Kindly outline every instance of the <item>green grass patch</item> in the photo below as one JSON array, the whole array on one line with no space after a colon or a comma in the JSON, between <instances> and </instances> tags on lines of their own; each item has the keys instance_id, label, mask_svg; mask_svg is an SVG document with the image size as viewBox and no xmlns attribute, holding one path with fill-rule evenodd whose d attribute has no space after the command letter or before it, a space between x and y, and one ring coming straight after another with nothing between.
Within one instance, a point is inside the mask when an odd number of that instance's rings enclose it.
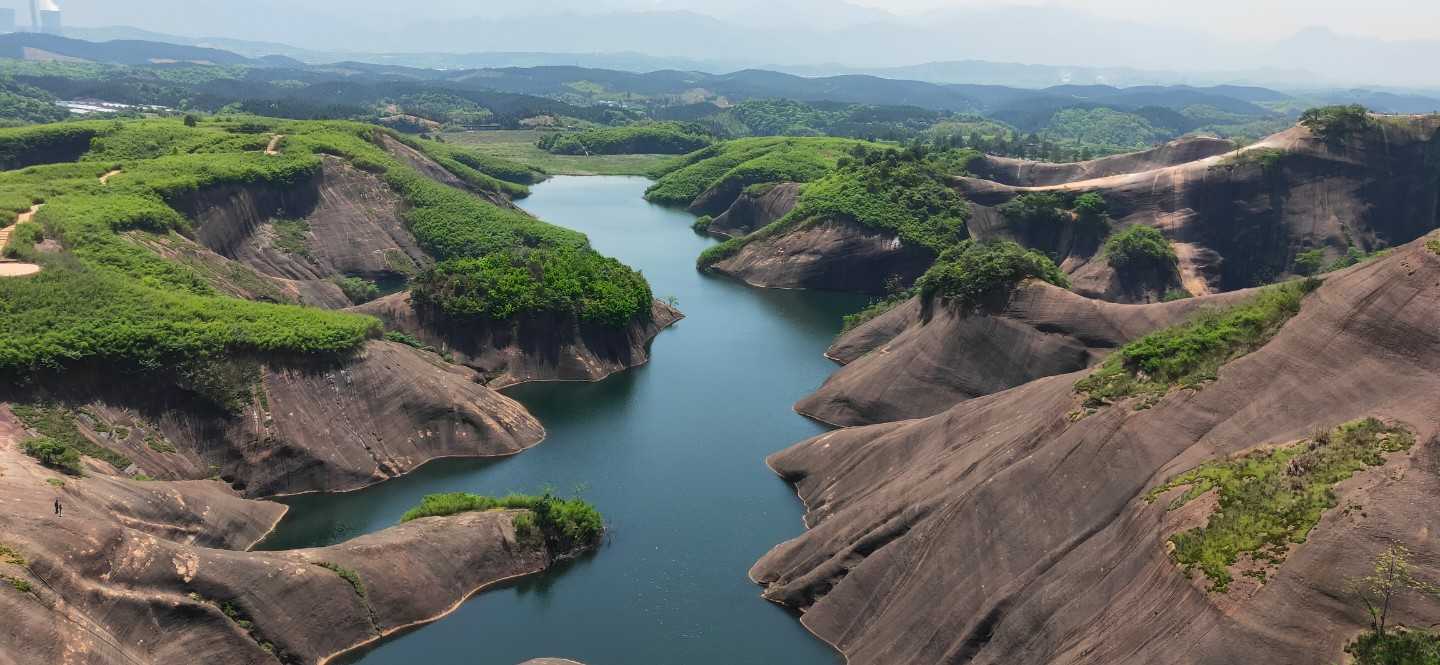
<instances>
[{"instance_id":1,"label":"green grass patch","mask_svg":"<svg viewBox=\"0 0 1440 665\"><path fill-rule=\"evenodd\" d=\"M1069 288L1068 279L1048 257L1033 250L1028 250L1009 240L982 242L965 240L940 255L936 262L915 284L922 297L940 296L952 299L967 307L978 306L985 298L1008 292L1025 279L1039 279L1063 288Z\"/></svg>"},{"instance_id":2,"label":"green grass patch","mask_svg":"<svg viewBox=\"0 0 1440 665\"><path fill-rule=\"evenodd\" d=\"M592 504L577 498L565 499L546 493L538 496L513 494L498 498L461 492L426 495L420 505L406 512L401 518L401 522L432 516L447 516L467 512L513 509L529 510L534 516L534 524L559 551L568 551L597 544L604 530L602 517Z\"/></svg>"},{"instance_id":3,"label":"green grass patch","mask_svg":"<svg viewBox=\"0 0 1440 665\"><path fill-rule=\"evenodd\" d=\"M1129 226L1111 235L1104 244L1103 252L1110 265L1119 271L1154 270L1164 272L1174 272L1178 263L1178 259L1172 247L1158 229L1148 226L1138 224Z\"/></svg>"},{"instance_id":4,"label":"green grass patch","mask_svg":"<svg viewBox=\"0 0 1440 665\"><path fill-rule=\"evenodd\" d=\"M48 465L77 475L81 470L78 457L70 455L69 451L102 460L109 463L119 471L131 466L131 461L125 456L93 443L81 433L76 421L76 412L62 405L50 403L46 404L13 404L11 410L27 427L40 433L42 437L25 442L25 451Z\"/></svg>"},{"instance_id":5,"label":"green grass patch","mask_svg":"<svg viewBox=\"0 0 1440 665\"><path fill-rule=\"evenodd\" d=\"M492 130L448 133L442 135L448 145L462 146L482 156L520 164L539 178L544 174L559 175L622 175L643 176L662 168L675 158L670 155L638 154L608 155L558 155L547 152L537 147L537 141L551 132L532 130Z\"/></svg>"},{"instance_id":6,"label":"green grass patch","mask_svg":"<svg viewBox=\"0 0 1440 665\"><path fill-rule=\"evenodd\" d=\"M888 312L916 295L914 289L907 289L874 301L858 312L844 316L841 334L846 333Z\"/></svg>"},{"instance_id":7,"label":"green grass patch","mask_svg":"<svg viewBox=\"0 0 1440 665\"><path fill-rule=\"evenodd\" d=\"M331 571L351 585L357 596L363 599L367 597L367 593L365 587L361 578L357 571L337 564L325 562L315 562L314 565Z\"/></svg>"},{"instance_id":8,"label":"green grass patch","mask_svg":"<svg viewBox=\"0 0 1440 665\"><path fill-rule=\"evenodd\" d=\"M1306 279L1269 287L1247 302L1227 309L1202 311L1187 323L1149 334L1118 349L1088 376L1076 383L1075 390L1084 397L1084 407L1093 409L1132 397L1142 398L1136 408L1147 408L1175 387L1196 387L1215 378L1220 367L1228 362L1257 350L1270 340L1289 319L1299 312L1304 296L1318 286L1318 281Z\"/></svg>"},{"instance_id":9,"label":"green grass patch","mask_svg":"<svg viewBox=\"0 0 1440 665\"><path fill-rule=\"evenodd\" d=\"M274 246L281 251L308 259L312 256L309 245L310 224L302 219L278 219L271 224L275 234Z\"/></svg>"},{"instance_id":10,"label":"green grass patch","mask_svg":"<svg viewBox=\"0 0 1440 665\"><path fill-rule=\"evenodd\" d=\"M24 556L17 550L10 546L0 543L0 561L11 565L20 566L26 566L27 562Z\"/></svg>"},{"instance_id":11,"label":"green grass patch","mask_svg":"<svg viewBox=\"0 0 1440 665\"><path fill-rule=\"evenodd\" d=\"M1375 631L1368 631L1346 646L1345 651L1353 657L1355 665L1440 665L1440 634L1425 630L1398 628L1382 634Z\"/></svg>"},{"instance_id":12,"label":"green grass patch","mask_svg":"<svg viewBox=\"0 0 1440 665\"><path fill-rule=\"evenodd\" d=\"M646 200L665 205L688 206L703 193L713 188L732 187L737 194L746 187L756 184L778 182L808 182L822 177L856 146L879 148L878 144L846 139L824 138L789 138L769 137L741 139L719 143L689 154L666 165L654 174L659 180L646 191Z\"/></svg>"},{"instance_id":13,"label":"green grass patch","mask_svg":"<svg viewBox=\"0 0 1440 665\"><path fill-rule=\"evenodd\" d=\"M1292 445L1258 451L1227 460L1210 462L1175 478L1146 495L1151 502L1170 489L1187 488L1168 508L1175 510L1209 492L1216 491L1218 506L1205 525L1171 536L1174 559L1189 572L1202 572L1209 580L1211 590L1224 593L1233 579L1230 568L1245 554L1262 569L1246 573L1263 580L1266 571L1282 564L1292 544L1303 543L1325 512L1338 503L1332 487L1363 469L1384 464L1385 454L1410 449L1415 437L1403 427L1389 426L1372 417L1341 425L1333 431L1320 431L1307 440Z\"/></svg>"}]
</instances>

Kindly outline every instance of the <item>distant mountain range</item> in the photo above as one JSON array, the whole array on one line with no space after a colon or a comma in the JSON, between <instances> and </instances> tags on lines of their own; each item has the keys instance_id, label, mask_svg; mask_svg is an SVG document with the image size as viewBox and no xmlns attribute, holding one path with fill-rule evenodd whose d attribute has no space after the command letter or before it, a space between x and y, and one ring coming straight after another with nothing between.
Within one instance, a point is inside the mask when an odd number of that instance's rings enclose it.
<instances>
[{"instance_id":1,"label":"distant mountain range","mask_svg":"<svg viewBox=\"0 0 1440 665\"><path fill-rule=\"evenodd\" d=\"M1433 63L1440 60L1440 41L1392 41L1346 36L1319 27L1265 40L1230 40L1200 30L1147 25L1142 18L1118 20L1054 6L962 6L917 17L901 17L824 0L753 2L720 18L691 11L626 11L604 3L559 4L548 14L521 15L482 3L447 2L408 9L395 3L323 1L302 4L279 0L253 0L242 3L196 3L189 0L147 0L143 7L116 8L110 0L68 0L66 12L89 20L134 21L161 32L224 31L227 38L302 44L321 53L363 50L381 53L620 53L637 52L694 63L720 63L724 71L745 67L781 68L798 73L874 73L896 67L898 76L954 83L953 66L906 71L916 63L981 61L1034 63L1059 68L1057 76L1045 71L1027 85L1064 83L1239 83L1292 88L1342 85L1440 87ZM459 62L456 66L519 64L601 64L614 67L617 63L533 61L525 62ZM1130 77L1129 70L1180 72L1180 77L1161 80ZM843 21L824 8L845 8ZM999 82L993 78L967 78L964 82ZM685 7L684 3L667 2L656 6Z\"/></svg>"},{"instance_id":2,"label":"distant mountain range","mask_svg":"<svg viewBox=\"0 0 1440 665\"><path fill-rule=\"evenodd\" d=\"M800 101L917 107L930 110L989 114L1021 127L1032 124L1030 117L1047 116L1062 108L1100 106L1129 111L1150 107L1180 111L1193 106L1250 118L1273 117L1309 103L1362 102L1376 111L1406 113L1440 110L1440 98L1423 95L1353 89L1294 94L1257 86L1120 86L1076 83L1033 88L976 83L940 83L862 74L811 77L760 69L747 69L721 74L675 69L640 72L570 66L498 67L439 69L349 61L310 65L291 54L251 56L217 48L134 39L97 42L29 33L0 34L0 57L161 66L182 63L241 65L276 72L248 75L244 85L255 85L254 98L280 96L289 89L275 87L267 81L298 81L326 88L325 95L341 95L333 86L341 82L348 87L409 82L432 84L464 91L490 91L560 100L569 104L584 105L630 97L640 100L739 102L750 99L786 98ZM493 54L457 57L480 61L519 57ZM530 54L532 61L547 61L546 54ZM364 94L351 91L352 101L366 99Z\"/></svg>"}]
</instances>

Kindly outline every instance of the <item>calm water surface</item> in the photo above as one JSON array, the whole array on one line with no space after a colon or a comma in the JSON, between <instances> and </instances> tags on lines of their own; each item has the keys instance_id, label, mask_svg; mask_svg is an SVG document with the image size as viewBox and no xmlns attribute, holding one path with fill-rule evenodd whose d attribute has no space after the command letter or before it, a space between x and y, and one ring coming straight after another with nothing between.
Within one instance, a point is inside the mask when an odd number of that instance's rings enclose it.
<instances>
[{"instance_id":1,"label":"calm water surface","mask_svg":"<svg viewBox=\"0 0 1440 665\"><path fill-rule=\"evenodd\" d=\"M391 526L427 493L454 491L500 494L552 486L566 494L577 488L604 513L610 529L607 542L596 554L510 586L486 591L443 620L393 638L351 661L372 665L512 665L541 656L572 658L593 665L834 665L842 660L826 645L809 635L786 610L764 601L745 573L770 547L802 532L801 507L791 490L762 463L766 455L824 430L791 411L793 402L814 388L835 368L821 354L838 329L841 316L864 306L859 296L811 292L760 290L696 272L693 259L712 241L692 233L688 214L649 205L641 197L648 180L622 177L559 177L534 187L523 206L544 220L587 233L596 249L643 271L658 297L674 296L687 318L655 339L651 363L596 383L529 384L506 391L529 408L549 430L547 441L519 455L498 461L448 460L434 462L407 476L358 493L299 497L288 500L293 510L264 546L269 549L325 545Z\"/></svg>"}]
</instances>

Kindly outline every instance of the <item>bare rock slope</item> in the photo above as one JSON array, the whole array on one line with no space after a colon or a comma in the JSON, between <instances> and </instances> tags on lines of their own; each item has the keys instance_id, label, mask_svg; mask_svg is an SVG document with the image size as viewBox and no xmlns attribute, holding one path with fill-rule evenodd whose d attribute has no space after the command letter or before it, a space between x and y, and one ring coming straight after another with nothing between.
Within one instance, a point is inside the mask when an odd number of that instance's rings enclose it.
<instances>
[{"instance_id":1,"label":"bare rock slope","mask_svg":"<svg viewBox=\"0 0 1440 665\"><path fill-rule=\"evenodd\" d=\"M649 360L649 344L658 333L684 317L678 310L663 302L653 301L650 316L620 329L553 316L538 316L492 325L481 322L457 322L415 307L408 293L398 293L373 301L352 310L379 318L389 329L402 331L451 356L457 362L481 373L487 385L496 389L531 381L596 381L622 370L643 364Z\"/></svg>"},{"instance_id":2,"label":"bare rock slope","mask_svg":"<svg viewBox=\"0 0 1440 665\"><path fill-rule=\"evenodd\" d=\"M782 218L793 209L797 200L801 185L797 183L779 183L758 194L742 193L726 211L715 217L707 228L708 233L725 238L743 236Z\"/></svg>"},{"instance_id":3,"label":"bare rock slope","mask_svg":"<svg viewBox=\"0 0 1440 665\"><path fill-rule=\"evenodd\" d=\"M416 520L335 546L283 552L246 552L285 512L280 504L241 499L217 481L143 482L105 475L94 469L83 478L60 476L19 452L18 444L25 436L15 419L0 405L0 575L0 646L0 661L22 665L61 663L77 665L162 665L203 662L216 665L315 664L409 626L440 618L474 592L496 582L546 569L553 559L542 539L517 537L510 510ZM54 515L54 500L63 504L64 517Z\"/></svg>"},{"instance_id":4,"label":"bare rock slope","mask_svg":"<svg viewBox=\"0 0 1440 665\"><path fill-rule=\"evenodd\" d=\"M928 418L840 430L803 442L768 459L773 469L793 483L807 508L807 533L772 550L750 571L769 599L804 610L804 626L845 653L851 665L961 663L1140 665L1154 663L1307 663L1340 661L1343 644L1368 625L1363 611L1346 595L1344 579L1369 571L1373 557L1393 540L1425 554L1416 559L1419 575L1440 576L1440 516L1431 508L1439 492L1440 372L1440 256L1415 242L1384 258L1328 278L1267 345L1220 368L1217 379L1196 390L1174 390L1148 410L1118 403L1077 420L1074 385L1084 372L1049 377L963 403ZM1187 576L1166 553L1168 535L1191 526L1163 500L1147 503L1144 495L1181 472L1229 455L1304 439L1317 429L1371 416L1402 424L1415 434L1415 446L1335 486L1339 506L1362 505L1364 510L1331 510L1263 583L1248 582L1222 594ZM1419 600L1408 600L1395 609L1401 623L1428 625Z\"/></svg>"},{"instance_id":5,"label":"bare rock slope","mask_svg":"<svg viewBox=\"0 0 1440 665\"><path fill-rule=\"evenodd\" d=\"M1159 150L1053 168L1046 177L1016 175L1037 172L1039 165L998 170L997 179L957 178L954 184L981 210L1032 192L1100 193L1109 205L1111 215L1119 225L1141 224L1159 229L1175 247L1185 288L1195 295L1258 286L1295 273L1295 260L1302 251L1320 250L1327 265L1353 250L1363 252L1404 244L1440 226L1440 183L1434 176L1440 153L1440 116L1374 118L1370 129L1328 141L1299 125L1242 149L1206 155L1210 149L1188 149L1172 144ZM1123 299L1096 245L1072 247L1062 243L1026 242L1026 229L1008 228L996 217L982 216L971 232L978 237L1009 236L1059 256L1079 291L1097 297ZM1177 158L1192 154L1198 158L1187 162Z\"/></svg>"},{"instance_id":6,"label":"bare rock slope","mask_svg":"<svg viewBox=\"0 0 1440 665\"><path fill-rule=\"evenodd\" d=\"M1043 282L1031 281L1016 287L1000 311L968 310L944 299L912 299L843 335L826 355L846 365L831 376L818 391L800 401L795 408L800 413L834 425L852 426L932 416L959 402L1021 385L1042 377L1073 372L1092 365L1120 345L1156 329L1179 323L1202 307L1218 306L1251 296L1249 290L1153 305L1124 305L1088 299Z\"/></svg>"},{"instance_id":7,"label":"bare rock slope","mask_svg":"<svg viewBox=\"0 0 1440 665\"><path fill-rule=\"evenodd\" d=\"M502 456L519 452L542 441L545 429L520 404L482 385L474 371L442 361L438 356L395 343L374 340L353 358L333 363L301 363L258 360L238 366L258 378L249 399L229 411L186 391L168 385L116 383L107 373L71 373L64 384L32 388L8 387L0 393L0 399L28 403L53 402L85 413L76 423L81 436L134 462L133 472L167 480L218 476L249 496L357 489L405 473L435 458Z\"/></svg>"}]
</instances>

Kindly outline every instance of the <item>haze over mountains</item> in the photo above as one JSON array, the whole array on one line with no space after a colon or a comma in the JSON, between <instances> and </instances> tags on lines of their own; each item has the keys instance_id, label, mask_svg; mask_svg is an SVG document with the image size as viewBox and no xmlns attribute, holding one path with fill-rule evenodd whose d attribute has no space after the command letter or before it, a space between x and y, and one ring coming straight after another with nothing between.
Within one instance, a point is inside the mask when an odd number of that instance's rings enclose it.
<instances>
[{"instance_id":1,"label":"haze over mountains","mask_svg":"<svg viewBox=\"0 0 1440 665\"><path fill-rule=\"evenodd\" d=\"M689 59L730 71L745 66L819 67L815 73L842 73L847 67L865 71L925 63L976 59L1075 67L1129 68L1213 73L1202 78L1180 76L1163 82L1317 85L1351 84L1440 87L1430 64L1440 59L1440 36L1395 41L1341 34L1330 28L1304 28L1303 16L1271 30L1245 22L1244 37L1221 31L1218 21L1186 27L1157 22L1158 9L1123 19L1060 6L952 7L919 15L904 16L834 0L793 0L769 3L708 3L696 1L643 4L619 1L592 3L551 2L502 7L446 0L415 6L377 0L321 0L300 6L278 0L237 3L197 3L180 0L153 0L142 5L95 0L71 0L64 5L69 26L130 26L165 33L298 44L318 50L393 52L520 52L593 53L642 52L653 57ZM1069 78L1045 82L1131 82L1115 75L1082 70ZM1324 3L1311 8L1314 24L1348 25ZM1408 12L1422 26L1434 10L1417 5ZM1372 11L1386 12L1382 1Z\"/></svg>"}]
</instances>

